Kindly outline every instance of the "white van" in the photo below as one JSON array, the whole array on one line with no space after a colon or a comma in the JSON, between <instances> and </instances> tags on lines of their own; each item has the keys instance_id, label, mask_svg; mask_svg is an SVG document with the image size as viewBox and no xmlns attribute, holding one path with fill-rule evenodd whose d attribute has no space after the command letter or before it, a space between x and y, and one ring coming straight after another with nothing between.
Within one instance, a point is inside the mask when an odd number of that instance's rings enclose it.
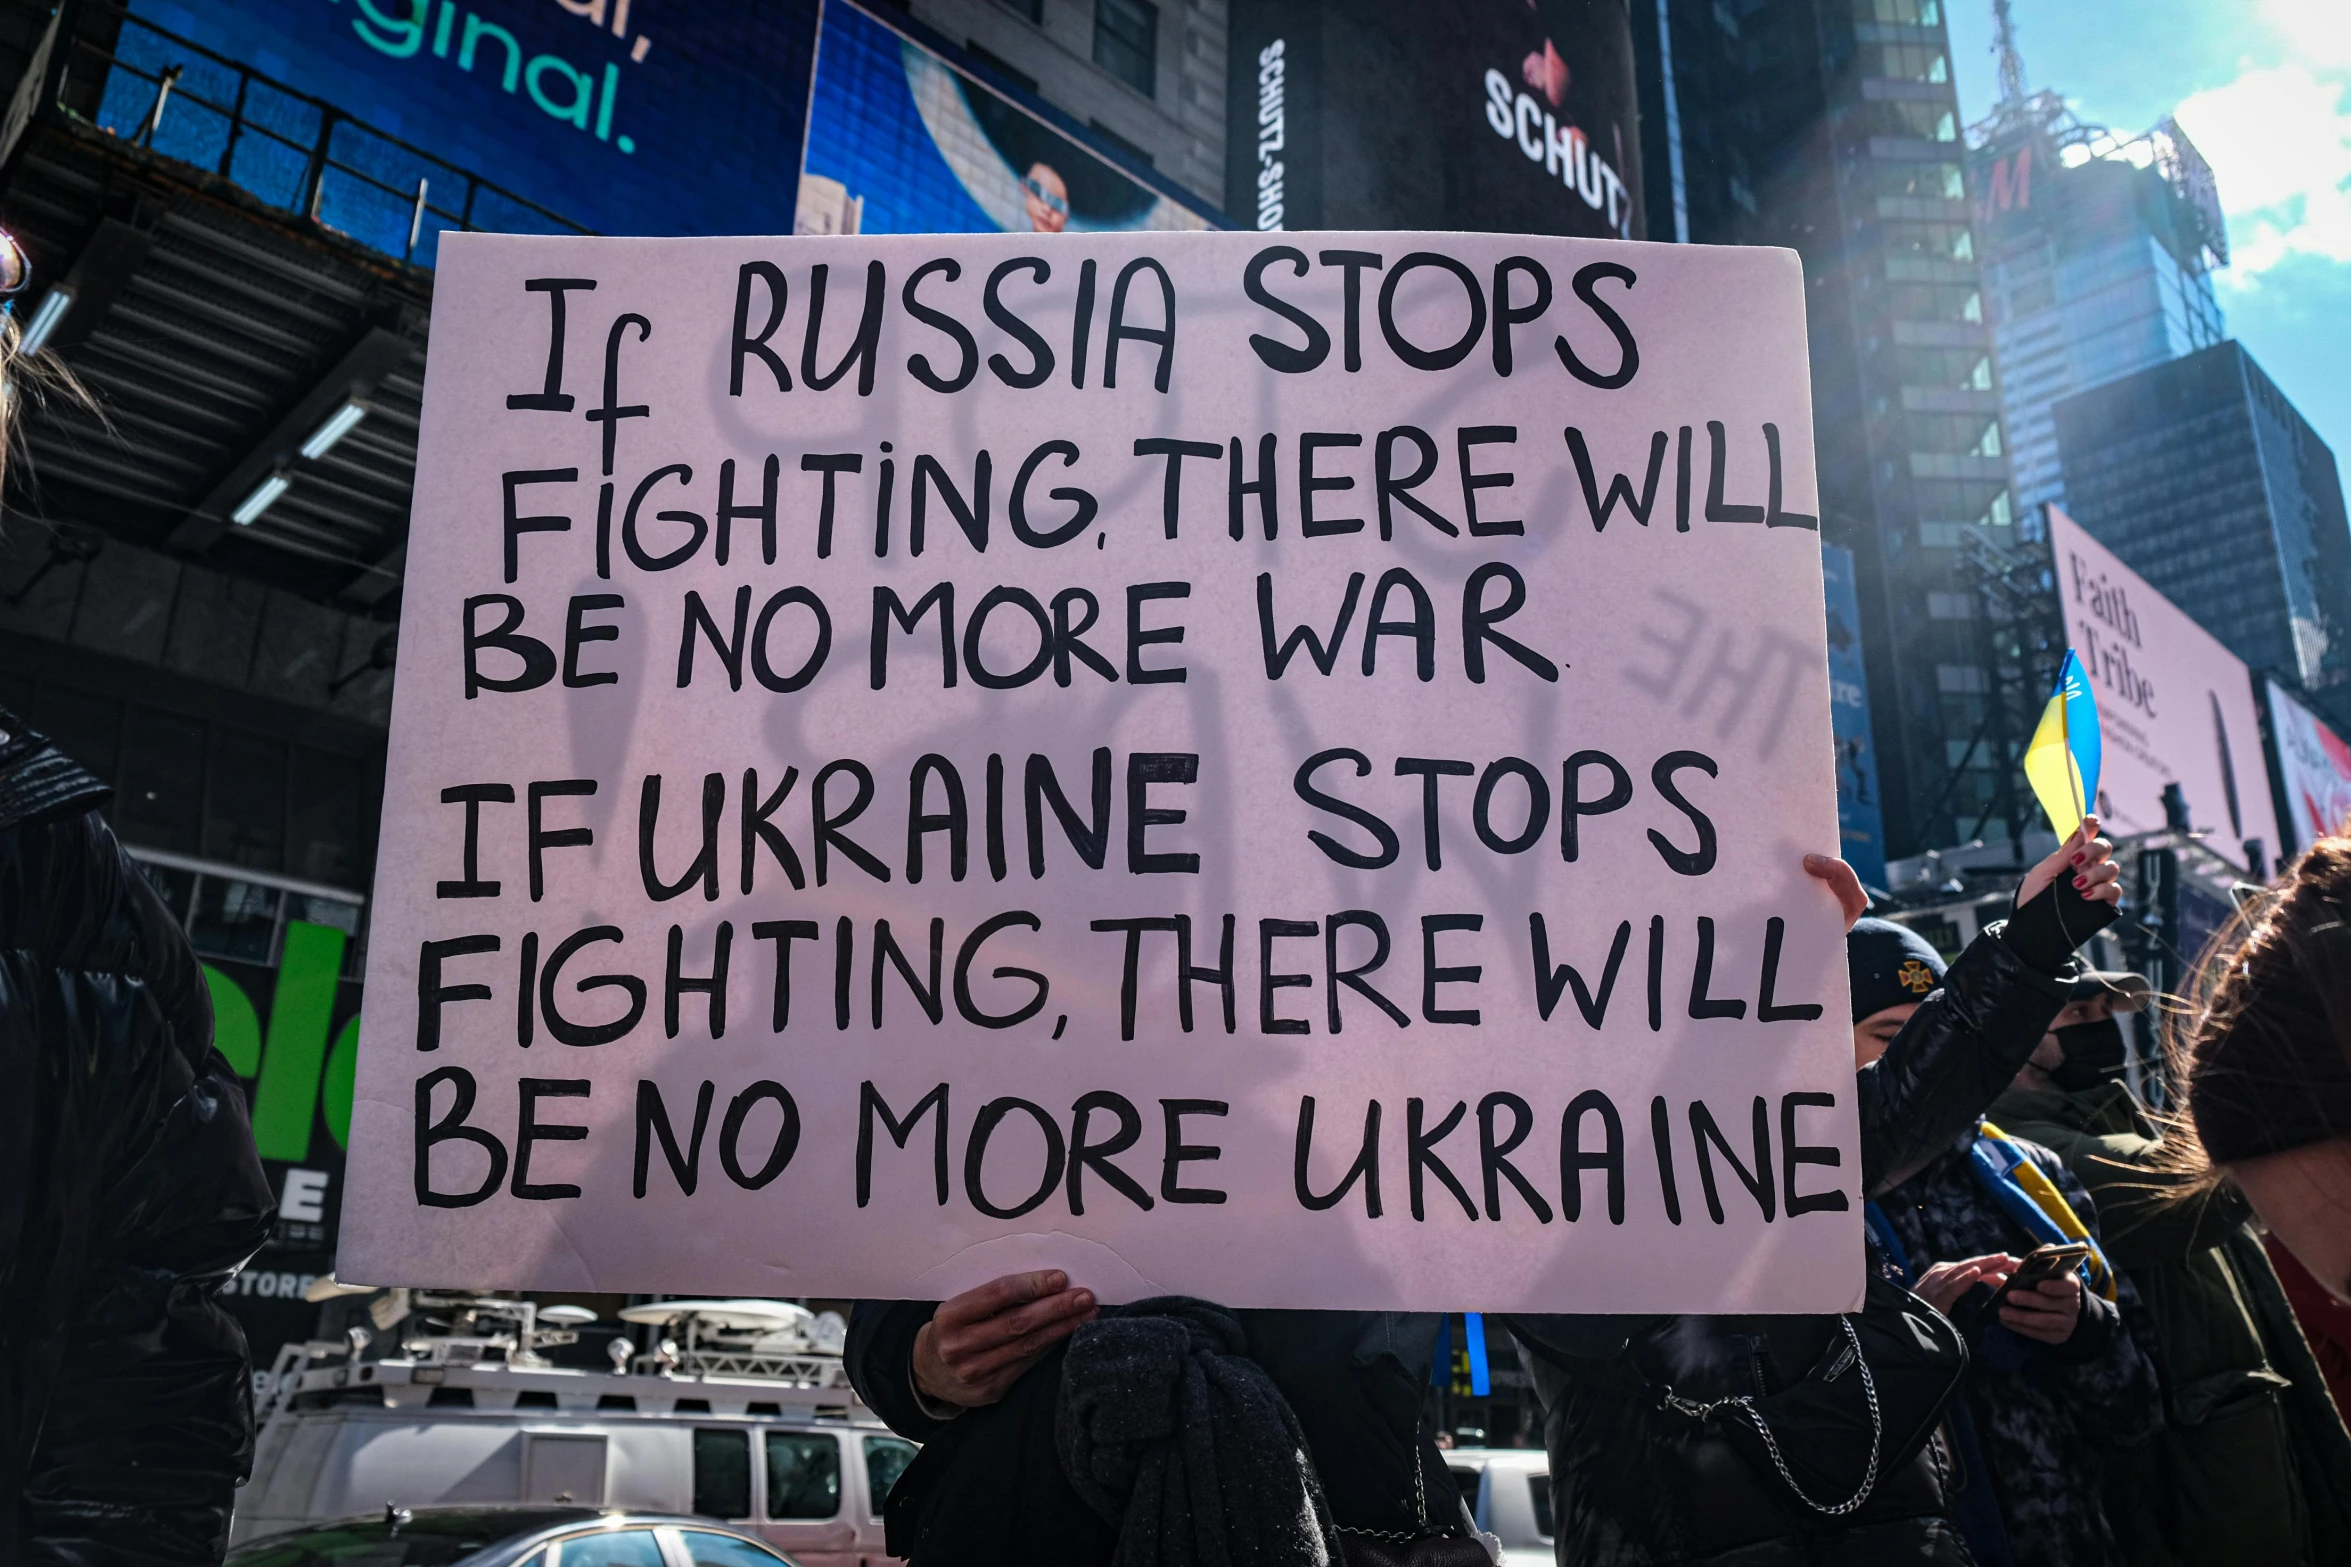
<instances>
[{"instance_id":1,"label":"white van","mask_svg":"<svg viewBox=\"0 0 2351 1567\"><path fill-rule=\"evenodd\" d=\"M1552 1500L1547 1456L1542 1449L1454 1448L1443 1455L1478 1528L1499 1538L1501 1567L1551 1567L1554 1562Z\"/></svg>"},{"instance_id":2,"label":"white van","mask_svg":"<svg viewBox=\"0 0 2351 1567\"><path fill-rule=\"evenodd\" d=\"M684 1363L598 1372L543 1365L527 1348L507 1359L469 1358L465 1339L414 1342L400 1358L353 1360L331 1344L288 1345L264 1386L264 1418L252 1478L240 1491L231 1536L235 1544L324 1520L407 1507L548 1503L635 1509L722 1519L779 1547L803 1567L885 1567L882 1503L917 1448L888 1431L847 1386L837 1358L802 1354L788 1364L694 1369L716 1357L680 1356ZM739 1374L783 1369L791 1376Z\"/></svg>"}]
</instances>

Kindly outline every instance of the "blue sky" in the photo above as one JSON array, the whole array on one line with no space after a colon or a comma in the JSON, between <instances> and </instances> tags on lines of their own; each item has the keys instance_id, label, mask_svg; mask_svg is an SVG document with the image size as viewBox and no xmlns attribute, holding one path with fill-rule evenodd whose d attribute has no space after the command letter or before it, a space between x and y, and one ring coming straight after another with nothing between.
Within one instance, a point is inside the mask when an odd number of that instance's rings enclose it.
<instances>
[{"instance_id":1,"label":"blue sky","mask_svg":"<svg viewBox=\"0 0 2351 1567\"><path fill-rule=\"evenodd\" d=\"M2233 265L2216 274L2216 288L2231 330L2327 440L2351 479L2351 0L2012 0L2029 88L2059 91L2081 117L2133 135L2173 112L2211 164L2229 220ZM1954 76L1967 119L1980 118L1997 96L1991 0L1944 0L1952 40Z\"/></svg>"}]
</instances>

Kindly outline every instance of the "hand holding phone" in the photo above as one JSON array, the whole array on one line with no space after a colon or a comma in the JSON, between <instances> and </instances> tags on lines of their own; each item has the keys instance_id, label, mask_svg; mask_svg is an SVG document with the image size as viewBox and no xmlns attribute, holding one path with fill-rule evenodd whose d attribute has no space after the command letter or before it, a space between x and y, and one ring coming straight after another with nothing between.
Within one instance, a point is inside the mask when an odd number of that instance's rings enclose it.
<instances>
[{"instance_id":1,"label":"hand holding phone","mask_svg":"<svg viewBox=\"0 0 2351 1567\"><path fill-rule=\"evenodd\" d=\"M2084 1303L2083 1285L2074 1270L2090 1251L2086 1245L2072 1243L2037 1248L1994 1296L1991 1308L2000 1326L2024 1338L2052 1346L2068 1343L2080 1324Z\"/></svg>"},{"instance_id":2,"label":"hand holding phone","mask_svg":"<svg viewBox=\"0 0 2351 1567\"><path fill-rule=\"evenodd\" d=\"M1990 1284L2003 1280L2019 1266L2019 1259L2006 1253L1996 1253L1973 1258L1935 1263L1911 1285L1912 1293L1948 1316L1960 1300L1979 1283Z\"/></svg>"},{"instance_id":3,"label":"hand holding phone","mask_svg":"<svg viewBox=\"0 0 2351 1567\"><path fill-rule=\"evenodd\" d=\"M2044 1244L2027 1254L1994 1295L1988 1309L1995 1312L2012 1303L2010 1297L2019 1291L2032 1290L2042 1283L2065 1275L2090 1257L2090 1247L2085 1241Z\"/></svg>"}]
</instances>

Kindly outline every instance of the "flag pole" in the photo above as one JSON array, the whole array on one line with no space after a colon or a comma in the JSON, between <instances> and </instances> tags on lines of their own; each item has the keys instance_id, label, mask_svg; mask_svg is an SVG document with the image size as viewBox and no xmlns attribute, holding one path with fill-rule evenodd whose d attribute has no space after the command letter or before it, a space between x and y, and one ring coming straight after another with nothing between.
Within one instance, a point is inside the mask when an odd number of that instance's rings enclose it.
<instances>
[{"instance_id":1,"label":"flag pole","mask_svg":"<svg viewBox=\"0 0 2351 1567\"><path fill-rule=\"evenodd\" d=\"M2078 662L2078 657L2070 647L2061 666L2059 709L2061 733L2068 769L2069 791L2076 808L2078 830L2080 822L2086 819L2086 801L2083 797L2084 783L2071 737L2070 722L2072 673Z\"/></svg>"}]
</instances>

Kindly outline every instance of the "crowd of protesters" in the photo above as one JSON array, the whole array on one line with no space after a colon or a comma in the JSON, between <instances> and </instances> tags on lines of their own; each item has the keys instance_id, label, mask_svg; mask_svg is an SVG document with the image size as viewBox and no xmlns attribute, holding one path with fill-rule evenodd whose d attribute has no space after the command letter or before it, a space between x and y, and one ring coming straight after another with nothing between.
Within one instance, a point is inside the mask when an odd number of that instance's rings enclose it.
<instances>
[{"instance_id":1,"label":"crowd of protesters","mask_svg":"<svg viewBox=\"0 0 2351 1567\"><path fill-rule=\"evenodd\" d=\"M1951 962L1903 925L1860 917L1868 901L1847 866L1806 858L1846 911L1868 1268L1863 1308L1841 1316L1517 1316L1506 1323L1541 1402L1557 1560L1598 1566L1933 1563L1990 1567L2351 1563L2351 1440L2340 1414L2351 1319L2351 838L2324 839L2244 908L2185 1000L2174 1072L2187 1113L2162 1117L2132 1092L2120 1018L2151 1004L2143 980L2088 969L2078 949L2117 916L2119 878L2091 823L2020 882L2011 911ZM0 1113L0 1557L63 1563L217 1561L253 1439L243 1343L213 1296L266 1236L271 1207L233 1074L214 1048L201 974L180 932L102 823L103 786L0 711L0 1042L14 1086ZM917 1567L1479 1566L1495 1559L1439 1451L1424 1400L1440 1319L1400 1313L1238 1310L1178 1298L1103 1308L1079 1280L1047 1271L1005 1277L944 1302L861 1302L851 1316L847 1369L865 1402L923 1449L887 1499L889 1550Z\"/></svg>"},{"instance_id":2,"label":"crowd of protesters","mask_svg":"<svg viewBox=\"0 0 2351 1567\"><path fill-rule=\"evenodd\" d=\"M2351 1562L2351 1442L2340 1412L2351 1302L2351 838L2324 839L2243 909L2184 1003L2175 1070L2187 1114L2161 1117L2132 1092L2120 1018L2151 1004L2144 981L2085 967L2078 949L2117 916L2118 872L2092 823L2022 879L2011 910L1950 962L1908 928L1872 918L1849 867L1807 857L1846 910L1868 1272L1863 1308L1841 1316L1517 1316L1506 1323L1541 1401L1557 1559L1564 1564L1938 1563L2006 1567ZM266 1235L271 1209L233 1074L212 1046L202 977L179 931L102 823L103 787L11 716L0 712L0 1039L17 1091L0 1100L0 1545L11 1562L215 1561L252 1444L246 1367L237 1331L212 1296ZM1439 1319L1399 1313L1236 1310L1175 1298L1105 1309L1078 1280L1048 1272L1008 1276L944 1302L860 1302L851 1319L847 1369L865 1402L924 1449L888 1497L889 1549L917 1567L1263 1564L1476 1567L1494 1558L1438 1449L1424 1406Z\"/></svg>"}]
</instances>

